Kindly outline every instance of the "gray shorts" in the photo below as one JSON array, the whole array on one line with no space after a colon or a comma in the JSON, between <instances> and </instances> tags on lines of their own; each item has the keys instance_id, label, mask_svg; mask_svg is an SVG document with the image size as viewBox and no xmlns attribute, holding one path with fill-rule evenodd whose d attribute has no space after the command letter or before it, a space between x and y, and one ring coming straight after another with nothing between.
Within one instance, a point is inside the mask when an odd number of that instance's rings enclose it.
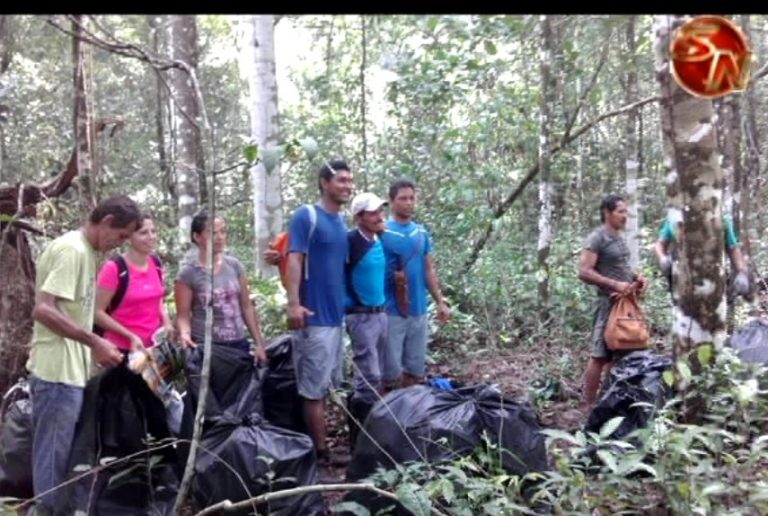
<instances>
[{"instance_id":1,"label":"gray shorts","mask_svg":"<svg viewBox=\"0 0 768 516\"><path fill-rule=\"evenodd\" d=\"M353 355L354 369L353 387L355 392L355 397L371 402L377 401L382 379L382 372L387 346L387 313L372 313L350 314L346 316L347 330L350 336Z\"/></svg>"},{"instance_id":2,"label":"gray shorts","mask_svg":"<svg viewBox=\"0 0 768 516\"><path fill-rule=\"evenodd\" d=\"M315 400L324 399L331 385L333 375L341 371L342 345L342 327L309 326L294 331L294 345L292 353L292 359L296 375L297 386L299 395L306 399Z\"/></svg>"},{"instance_id":3,"label":"gray shorts","mask_svg":"<svg viewBox=\"0 0 768 516\"><path fill-rule=\"evenodd\" d=\"M594 358L603 358L612 359L612 352L608 350L604 338L605 329L613 302L608 296L599 296L596 305L593 321L593 330L591 339L592 343L592 352L591 356Z\"/></svg>"},{"instance_id":4,"label":"gray shorts","mask_svg":"<svg viewBox=\"0 0 768 516\"><path fill-rule=\"evenodd\" d=\"M393 382L399 380L403 372L415 377L422 378L425 374L425 368L428 331L428 320L426 314L419 316L410 316L406 318L388 315L388 343L383 377L385 382Z\"/></svg>"}]
</instances>

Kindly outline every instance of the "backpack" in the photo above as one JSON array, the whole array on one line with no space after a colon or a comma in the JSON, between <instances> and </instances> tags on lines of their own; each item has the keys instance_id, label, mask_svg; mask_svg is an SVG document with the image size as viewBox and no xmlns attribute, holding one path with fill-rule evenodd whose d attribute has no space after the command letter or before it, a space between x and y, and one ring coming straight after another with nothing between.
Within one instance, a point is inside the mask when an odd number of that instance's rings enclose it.
<instances>
[{"instance_id":1,"label":"backpack","mask_svg":"<svg viewBox=\"0 0 768 516\"><path fill-rule=\"evenodd\" d=\"M290 248L289 236L289 232L282 232L277 235L275 240L271 245L272 249L276 250L280 253L279 271L281 282L285 288L287 285L287 274L288 256ZM305 204L308 210L310 225L308 240L310 243L317 225L317 213L315 204ZM309 270L308 266L309 260L309 245L308 250L304 260L304 280L308 280L309 276ZM345 227L343 216L340 212L338 215Z\"/></svg>"},{"instance_id":2,"label":"backpack","mask_svg":"<svg viewBox=\"0 0 768 516\"><path fill-rule=\"evenodd\" d=\"M121 255L113 255L108 260L116 263L118 270L118 285L109 305L105 311L108 314L112 313L119 305L122 301L127 291L129 279L129 270L125 258ZM153 254L150 257L156 268L161 284L164 284L161 259ZM92 331L103 338L104 332L103 328L94 323Z\"/></svg>"},{"instance_id":3,"label":"backpack","mask_svg":"<svg viewBox=\"0 0 768 516\"><path fill-rule=\"evenodd\" d=\"M618 296L611 309L604 332L604 339L609 350L618 351L644 349L648 347L649 333L643 312L634 293L624 296Z\"/></svg>"}]
</instances>

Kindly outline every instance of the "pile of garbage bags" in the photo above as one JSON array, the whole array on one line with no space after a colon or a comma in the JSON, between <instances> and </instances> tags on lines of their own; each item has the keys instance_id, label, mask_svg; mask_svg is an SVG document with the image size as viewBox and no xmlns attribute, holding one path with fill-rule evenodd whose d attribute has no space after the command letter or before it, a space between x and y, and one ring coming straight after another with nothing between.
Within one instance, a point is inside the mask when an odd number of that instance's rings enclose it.
<instances>
[{"instance_id":1,"label":"pile of garbage bags","mask_svg":"<svg viewBox=\"0 0 768 516\"><path fill-rule=\"evenodd\" d=\"M756 318L740 329L731 337L731 345L736 351L740 359L744 362L764 365L768 363L768 321Z\"/></svg>"}]
</instances>

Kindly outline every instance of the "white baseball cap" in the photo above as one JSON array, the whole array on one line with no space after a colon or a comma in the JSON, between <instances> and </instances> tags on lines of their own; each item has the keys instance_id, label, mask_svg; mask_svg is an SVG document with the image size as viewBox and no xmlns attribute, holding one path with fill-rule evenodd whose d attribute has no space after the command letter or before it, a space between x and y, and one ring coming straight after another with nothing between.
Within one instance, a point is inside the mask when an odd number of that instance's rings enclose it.
<instances>
[{"instance_id":1,"label":"white baseball cap","mask_svg":"<svg viewBox=\"0 0 768 516\"><path fill-rule=\"evenodd\" d=\"M359 194L354 197L351 203L351 212L353 216L365 211L373 212L378 210L383 206L388 205L388 202L369 192L365 192Z\"/></svg>"}]
</instances>

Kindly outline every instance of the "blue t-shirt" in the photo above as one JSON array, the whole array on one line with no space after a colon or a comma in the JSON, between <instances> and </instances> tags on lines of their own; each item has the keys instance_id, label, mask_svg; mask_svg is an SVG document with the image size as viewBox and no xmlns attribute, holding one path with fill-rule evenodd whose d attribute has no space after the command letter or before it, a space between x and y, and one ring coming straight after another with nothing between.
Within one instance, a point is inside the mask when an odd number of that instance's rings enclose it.
<instances>
[{"instance_id":1,"label":"blue t-shirt","mask_svg":"<svg viewBox=\"0 0 768 516\"><path fill-rule=\"evenodd\" d=\"M348 287L353 289L357 300L345 288L345 303L347 307L362 305L368 307L378 307L385 304L385 283L386 261L383 247L379 238L370 241L356 229L349 233L349 250L352 269ZM355 244L360 244L362 257L352 257Z\"/></svg>"},{"instance_id":2,"label":"blue t-shirt","mask_svg":"<svg viewBox=\"0 0 768 516\"><path fill-rule=\"evenodd\" d=\"M386 223L386 230L381 236L387 263L387 268L385 282L385 291L388 313L392 315L399 315L394 294L394 271L406 262L406 272L410 302L410 316L419 316L427 313L427 291L425 257L432 252L431 236L423 226L414 222L403 225L390 218Z\"/></svg>"},{"instance_id":3,"label":"blue t-shirt","mask_svg":"<svg viewBox=\"0 0 768 516\"><path fill-rule=\"evenodd\" d=\"M730 250L741 245L734 227L732 218L728 215L723 215L724 238L726 249ZM669 242L673 242L676 241L677 228L673 226L669 218L666 218L661 227L659 233L659 239Z\"/></svg>"},{"instance_id":4,"label":"blue t-shirt","mask_svg":"<svg viewBox=\"0 0 768 516\"><path fill-rule=\"evenodd\" d=\"M304 276L304 269L302 269L302 279L299 291L300 301L303 306L315 313L306 319L309 326L342 326L344 311L343 289L344 283L344 268L347 252L347 228L340 214L329 213L316 204L316 225L310 241L309 237L311 225L308 207L303 206L295 212L290 224L289 235L289 252L303 253L308 261L308 280Z\"/></svg>"}]
</instances>

